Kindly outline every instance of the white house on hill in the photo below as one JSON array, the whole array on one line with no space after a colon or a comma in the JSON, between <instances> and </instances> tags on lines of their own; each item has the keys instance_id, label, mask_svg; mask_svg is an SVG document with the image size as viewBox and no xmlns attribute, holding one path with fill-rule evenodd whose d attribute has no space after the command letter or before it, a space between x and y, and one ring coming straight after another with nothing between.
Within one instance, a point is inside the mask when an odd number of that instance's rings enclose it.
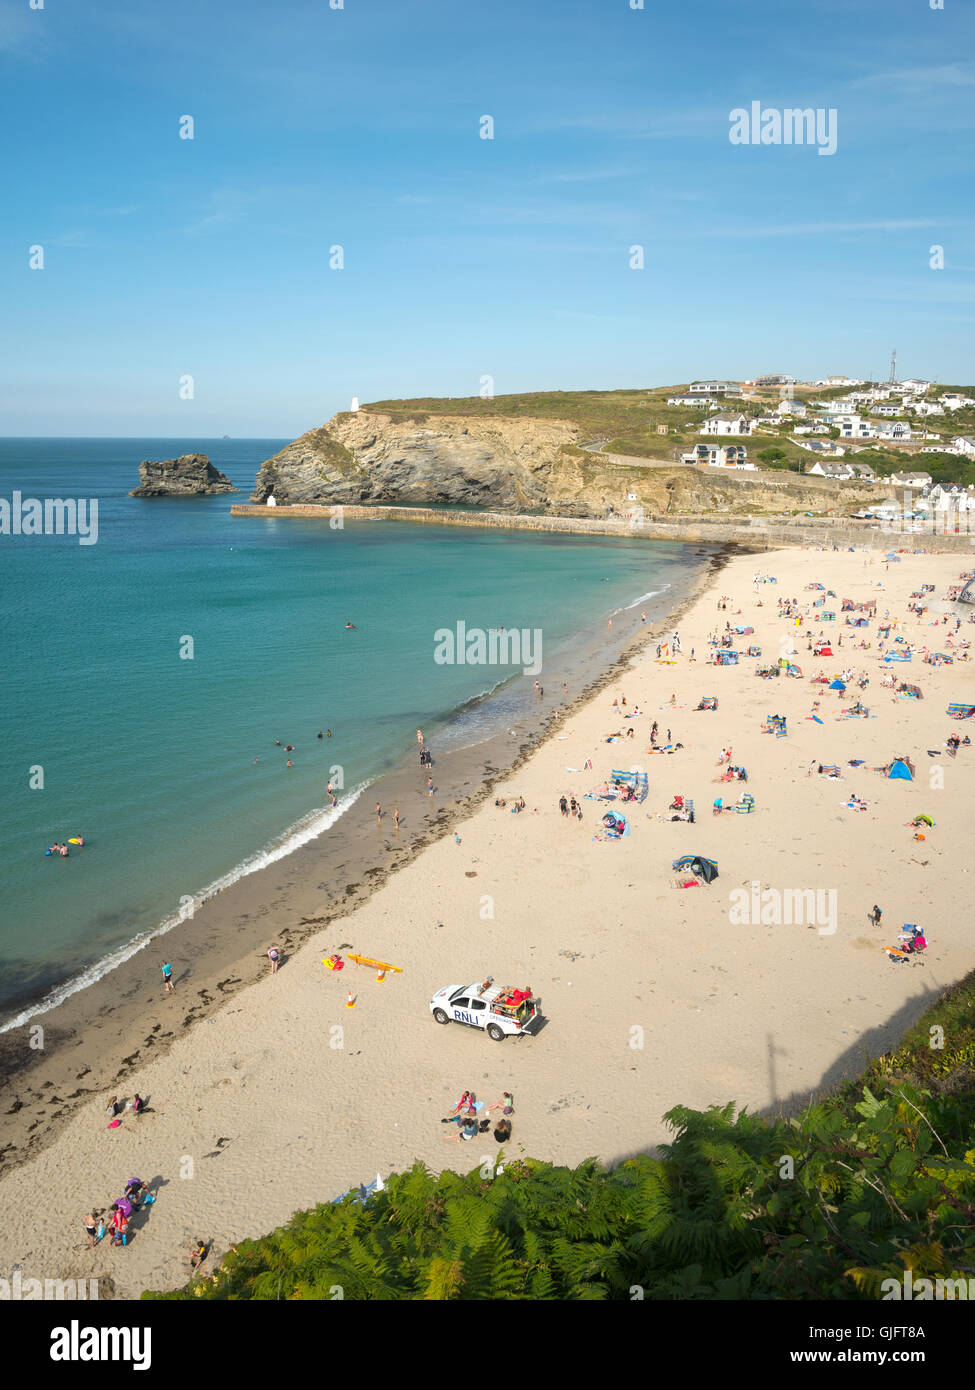
<instances>
[{"instance_id":1,"label":"white house on hill","mask_svg":"<svg viewBox=\"0 0 975 1390\"><path fill-rule=\"evenodd\" d=\"M834 463L818 460L805 471L810 475L819 476L836 481L847 481L854 476L852 468L849 464Z\"/></svg>"},{"instance_id":2,"label":"white house on hill","mask_svg":"<svg viewBox=\"0 0 975 1390\"><path fill-rule=\"evenodd\" d=\"M681 462L704 467L714 467L735 470L757 471L756 465L747 460L747 450L744 445L699 443L691 451L681 455Z\"/></svg>"},{"instance_id":3,"label":"white house on hill","mask_svg":"<svg viewBox=\"0 0 975 1390\"><path fill-rule=\"evenodd\" d=\"M962 454L968 457L975 457L975 438L966 436L958 436L951 439L952 446L955 452Z\"/></svg>"},{"instance_id":4,"label":"white house on hill","mask_svg":"<svg viewBox=\"0 0 975 1390\"><path fill-rule=\"evenodd\" d=\"M741 413L719 412L703 422L699 433L714 435L752 435L756 422L753 418Z\"/></svg>"},{"instance_id":5,"label":"white house on hill","mask_svg":"<svg viewBox=\"0 0 975 1390\"><path fill-rule=\"evenodd\" d=\"M812 440L806 441L798 439L794 441L799 447L816 454L818 460L842 458L847 450L833 441L822 441ZM818 464L805 469L807 473L813 472L815 468L818 472Z\"/></svg>"},{"instance_id":6,"label":"white house on hill","mask_svg":"<svg viewBox=\"0 0 975 1390\"><path fill-rule=\"evenodd\" d=\"M857 415L840 415L826 418L834 425L839 429L842 438L866 439L874 439L877 434L877 426Z\"/></svg>"},{"instance_id":7,"label":"white house on hill","mask_svg":"<svg viewBox=\"0 0 975 1390\"><path fill-rule=\"evenodd\" d=\"M909 440L912 434L909 422L898 420L890 420L881 422L876 428L876 438L886 440Z\"/></svg>"},{"instance_id":8,"label":"white house on hill","mask_svg":"<svg viewBox=\"0 0 975 1390\"><path fill-rule=\"evenodd\" d=\"M716 380L691 383L685 394L694 397L736 396L740 397L743 393L741 385L733 382Z\"/></svg>"}]
</instances>

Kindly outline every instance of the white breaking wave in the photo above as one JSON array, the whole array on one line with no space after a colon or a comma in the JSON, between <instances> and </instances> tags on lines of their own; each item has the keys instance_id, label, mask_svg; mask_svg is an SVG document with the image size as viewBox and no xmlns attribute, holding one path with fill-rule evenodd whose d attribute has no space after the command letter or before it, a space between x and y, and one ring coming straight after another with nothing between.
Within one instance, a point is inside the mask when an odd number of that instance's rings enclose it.
<instances>
[{"instance_id":1,"label":"white breaking wave","mask_svg":"<svg viewBox=\"0 0 975 1390\"><path fill-rule=\"evenodd\" d=\"M671 583L666 583L661 589L651 591L637 598L629 604L625 605L624 611L631 609L665 592L671 588Z\"/></svg>"},{"instance_id":2,"label":"white breaking wave","mask_svg":"<svg viewBox=\"0 0 975 1390\"><path fill-rule=\"evenodd\" d=\"M131 958L148 945L194 915L206 902L241 879L264 868L288 855L326 831L354 803L369 784L361 783L337 807L317 808L304 816L263 849L246 859L198 893L176 913L167 917L156 927L109 953L66 982L56 987L41 1001L0 1025L0 1033L22 1026L33 1017L57 1007L68 998L93 984Z\"/></svg>"},{"instance_id":3,"label":"white breaking wave","mask_svg":"<svg viewBox=\"0 0 975 1390\"><path fill-rule=\"evenodd\" d=\"M610 616L615 616L620 613L628 611L664 593L672 587L670 583L666 583L661 589L651 591L638 597L631 602L611 610Z\"/></svg>"}]
</instances>

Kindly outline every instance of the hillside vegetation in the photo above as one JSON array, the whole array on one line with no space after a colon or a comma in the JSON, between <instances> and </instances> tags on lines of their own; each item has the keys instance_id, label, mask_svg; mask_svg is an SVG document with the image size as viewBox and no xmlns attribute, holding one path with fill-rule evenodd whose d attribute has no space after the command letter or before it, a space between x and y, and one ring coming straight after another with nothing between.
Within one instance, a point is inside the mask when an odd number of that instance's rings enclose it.
<instances>
[{"instance_id":1,"label":"hillside vegetation","mask_svg":"<svg viewBox=\"0 0 975 1390\"><path fill-rule=\"evenodd\" d=\"M377 401L361 406L362 411L386 414L397 424L424 424L443 416L459 415L503 419L545 419L569 422L579 428L579 444L596 445L607 452L672 462L700 440L699 427L708 412L692 407L668 406L667 399L686 390L686 385L609 391L535 392L501 396ZM975 464L958 456L922 454L922 440L888 447L866 443L851 446L848 440L846 457L869 463L880 477L904 469L929 472L935 482L975 483ZM779 426L766 426L746 441L750 457L764 468L801 472L816 460L789 437L799 421L787 421ZM975 409L918 421L946 437L975 433ZM781 397L778 388L753 388L753 400L721 399L720 408L758 415L772 409ZM797 386L794 395L808 402L835 400L849 393L846 387L820 388ZM975 388L943 388L974 394ZM665 425L667 434L657 433Z\"/></svg>"},{"instance_id":2,"label":"hillside vegetation","mask_svg":"<svg viewBox=\"0 0 975 1390\"><path fill-rule=\"evenodd\" d=\"M859 1079L796 1117L767 1120L726 1105L702 1112L676 1107L666 1117L675 1137L659 1157L639 1156L608 1172L593 1158L572 1169L508 1156L493 1170L431 1175L419 1163L361 1206L352 1197L302 1213L261 1240L240 1242L217 1271L174 1293L146 1293L145 1298L228 1300L379 1300L876 1299L888 1278L972 1279L975 1272L975 972L939 999L892 1053L873 1062Z\"/></svg>"}]
</instances>

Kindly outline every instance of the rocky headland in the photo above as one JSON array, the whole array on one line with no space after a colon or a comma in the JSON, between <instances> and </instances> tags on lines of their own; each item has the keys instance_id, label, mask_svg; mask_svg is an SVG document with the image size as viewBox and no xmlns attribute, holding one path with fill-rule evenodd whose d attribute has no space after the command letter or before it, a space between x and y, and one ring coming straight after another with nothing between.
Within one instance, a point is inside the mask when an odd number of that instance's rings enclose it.
<instances>
[{"instance_id":1,"label":"rocky headland","mask_svg":"<svg viewBox=\"0 0 975 1390\"><path fill-rule=\"evenodd\" d=\"M490 417L485 415L387 411L366 407L355 413L342 411L321 427L308 432L261 465L250 501L284 506L393 503L420 506L452 506L589 519L629 513L635 506L654 516L712 512L736 515L813 511L877 500L889 490L877 484L837 483L788 471L722 474L722 470L694 468L663 459L626 459L582 446L587 434L571 419Z\"/></svg>"}]
</instances>

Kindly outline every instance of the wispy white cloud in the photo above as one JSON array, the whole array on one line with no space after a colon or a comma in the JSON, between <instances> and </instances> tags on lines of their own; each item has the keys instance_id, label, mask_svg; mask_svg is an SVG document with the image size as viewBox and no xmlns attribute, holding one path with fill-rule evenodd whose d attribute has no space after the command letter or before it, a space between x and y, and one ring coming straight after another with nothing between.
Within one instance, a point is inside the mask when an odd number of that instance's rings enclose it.
<instances>
[{"instance_id":1,"label":"wispy white cloud","mask_svg":"<svg viewBox=\"0 0 975 1390\"><path fill-rule=\"evenodd\" d=\"M185 226L186 234L194 235L222 229L241 222L261 200L264 194L259 190L229 185L211 191L207 198L201 215Z\"/></svg>"},{"instance_id":2,"label":"wispy white cloud","mask_svg":"<svg viewBox=\"0 0 975 1390\"><path fill-rule=\"evenodd\" d=\"M109 249L109 244L99 240L85 229L72 229L58 235L46 238L46 244L70 249Z\"/></svg>"},{"instance_id":3,"label":"wispy white cloud","mask_svg":"<svg viewBox=\"0 0 975 1390\"><path fill-rule=\"evenodd\" d=\"M957 63L934 65L922 65L878 72L853 79L850 85L855 88L875 87L879 86L904 93L916 94L930 91L936 93L948 88L961 88L975 86L975 71L972 67Z\"/></svg>"},{"instance_id":4,"label":"wispy white cloud","mask_svg":"<svg viewBox=\"0 0 975 1390\"><path fill-rule=\"evenodd\" d=\"M616 114L579 112L563 116L547 116L526 122L522 129L527 133L570 131L588 131L598 134L643 140L677 138L692 138L711 132L723 123L727 125L727 111L712 107L690 107L668 115L644 114L630 110Z\"/></svg>"},{"instance_id":5,"label":"wispy white cloud","mask_svg":"<svg viewBox=\"0 0 975 1390\"><path fill-rule=\"evenodd\" d=\"M48 35L49 29L46 12L29 10L25 0L0 0L0 52L11 52L21 56L29 54L35 44L43 42Z\"/></svg>"},{"instance_id":6,"label":"wispy white cloud","mask_svg":"<svg viewBox=\"0 0 975 1390\"><path fill-rule=\"evenodd\" d=\"M749 238L877 233L892 233L929 228L942 228L958 224L954 220L940 218L920 219L886 219L863 221L810 222L773 225L750 225L722 226L713 230L704 230L702 234L724 237Z\"/></svg>"},{"instance_id":7,"label":"wispy white cloud","mask_svg":"<svg viewBox=\"0 0 975 1390\"><path fill-rule=\"evenodd\" d=\"M537 183L566 184L587 183L605 181L621 178L635 177L639 171L629 168L600 168L596 169L560 172L540 176L536 181Z\"/></svg>"}]
</instances>

